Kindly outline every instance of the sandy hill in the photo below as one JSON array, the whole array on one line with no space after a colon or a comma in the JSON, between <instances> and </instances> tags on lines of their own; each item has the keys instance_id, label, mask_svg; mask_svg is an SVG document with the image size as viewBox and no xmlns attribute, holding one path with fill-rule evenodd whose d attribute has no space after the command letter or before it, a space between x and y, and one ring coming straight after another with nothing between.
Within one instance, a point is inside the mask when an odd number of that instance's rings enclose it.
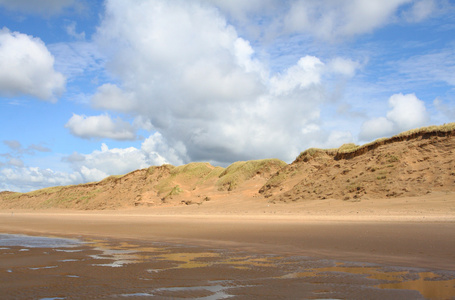
<instances>
[{"instance_id":1,"label":"sandy hill","mask_svg":"<svg viewBox=\"0 0 455 300\"><path fill-rule=\"evenodd\" d=\"M258 201L274 203L281 202L290 203L321 199L340 199L348 201L360 201L364 199L371 199L422 196L434 192L455 193L455 123L439 126L433 126L405 132L393 137L380 139L368 144L360 146L348 144L336 149L309 149L301 153L294 162L289 165L277 159L237 162L226 168L212 166L208 163L193 163L176 167L171 165L155 166L119 176L111 176L99 182L68 186L48 188L27 193L0 192L0 209L16 208L38 209L43 208L60 208L92 210L97 209L114 209L130 207L174 206L183 205L203 205L208 202L224 204L231 199L254 199Z\"/></svg>"}]
</instances>

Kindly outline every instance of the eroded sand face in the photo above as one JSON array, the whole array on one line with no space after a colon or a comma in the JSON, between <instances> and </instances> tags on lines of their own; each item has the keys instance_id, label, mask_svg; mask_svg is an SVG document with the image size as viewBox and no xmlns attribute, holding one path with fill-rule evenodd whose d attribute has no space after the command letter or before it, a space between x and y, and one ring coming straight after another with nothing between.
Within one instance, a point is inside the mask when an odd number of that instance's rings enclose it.
<instances>
[{"instance_id":1,"label":"eroded sand face","mask_svg":"<svg viewBox=\"0 0 455 300\"><path fill-rule=\"evenodd\" d=\"M45 298L61 299L82 298L112 298L145 299L152 297L158 299L221 299L233 297L240 299L287 298L327 299L449 299L455 297L455 272L449 271L398 267L295 256L268 254L257 254L248 252L222 249L211 249L192 246L147 242L136 240L85 239L81 244L43 248L20 246L0 246L0 287L3 297L16 299Z\"/></svg>"}]
</instances>

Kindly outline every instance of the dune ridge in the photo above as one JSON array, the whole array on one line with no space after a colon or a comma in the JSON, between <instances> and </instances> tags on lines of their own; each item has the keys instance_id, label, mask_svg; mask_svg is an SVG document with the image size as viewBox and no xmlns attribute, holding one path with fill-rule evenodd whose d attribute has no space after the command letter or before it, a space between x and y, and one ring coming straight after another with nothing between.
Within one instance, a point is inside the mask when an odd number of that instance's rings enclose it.
<instances>
[{"instance_id":1,"label":"dune ridge","mask_svg":"<svg viewBox=\"0 0 455 300\"><path fill-rule=\"evenodd\" d=\"M309 149L303 152L290 165L278 159L268 159L236 162L226 168L212 166L208 163L196 162L181 166L163 165L134 171L124 175L110 176L98 182L67 186L51 187L27 193L0 192L0 209L20 208L25 209L39 209L56 208L86 210L118 209L136 207L203 205L209 202L222 204L232 198L247 199L268 203L290 203L306 201L330 199L340 199L351 202L372 199L424 196L432 192L455 193L455 122L439 126L432 126L404 132L389 138L383 138L361 146L346 144L337 149Z\"/></svg>"}]
</instances>

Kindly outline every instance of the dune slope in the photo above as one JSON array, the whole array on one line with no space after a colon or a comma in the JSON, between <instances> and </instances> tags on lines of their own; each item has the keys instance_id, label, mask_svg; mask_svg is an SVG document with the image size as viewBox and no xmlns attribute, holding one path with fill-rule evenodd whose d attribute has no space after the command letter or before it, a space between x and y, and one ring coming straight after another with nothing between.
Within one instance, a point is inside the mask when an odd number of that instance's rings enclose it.
<instances>
[{"instance_id":1,"label":"dune slope","mask_svg":"<svg viewBox=\"0 0 455 300\"><path fill-rule=\"evenodd\" d=\"M246 199L271 203L284 202L288 203L322 199L338 199L348 201L358 201L372 199L423 196L433 192L455 193L455 122L441 126L433 126L405 132L393 137L381 139L365 145L359 146L348 144L336 149L309 149L301 153L294 162L289 165L278 159L271 159L237 162L226 168L212 166L208 163L192 163L177 167L170 165L156 166L131 172L125 175L111 176L99 182L68 186L48 188L27 193L0 192L0 209L22 208L29 209L59 208L84 210L115 209L138 207L202 205L210 201L221 205L230 199Z\"/></svg>"}]
</instances>

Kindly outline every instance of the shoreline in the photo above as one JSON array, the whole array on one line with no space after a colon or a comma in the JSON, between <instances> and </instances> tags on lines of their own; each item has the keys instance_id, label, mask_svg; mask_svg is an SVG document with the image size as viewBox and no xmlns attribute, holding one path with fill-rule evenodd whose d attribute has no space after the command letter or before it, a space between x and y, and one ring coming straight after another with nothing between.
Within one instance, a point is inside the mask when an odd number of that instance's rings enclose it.
<instances>
[{"instance_id":1,"label":"shoreline","mask_svg":"<svg viewBox=\"0 0 455 300\"><path fill-rule=\"evenodd\" d=\"M0 232L67 237L102 237L117 240L133 240L174 243L224 249L244 250L253 252L314 257L348 261L375 263L389 265L448 270L455 271L455 241L453 234L455 227L453 216L402 216L376 217L341 215L324 216L316 215L270 215L248 214L243 215L213 214L188 215L184 214L163 214L152 213L136 210L84 212L64 211L4 211L0 212Z\"/></svg>"}]
</instances>

